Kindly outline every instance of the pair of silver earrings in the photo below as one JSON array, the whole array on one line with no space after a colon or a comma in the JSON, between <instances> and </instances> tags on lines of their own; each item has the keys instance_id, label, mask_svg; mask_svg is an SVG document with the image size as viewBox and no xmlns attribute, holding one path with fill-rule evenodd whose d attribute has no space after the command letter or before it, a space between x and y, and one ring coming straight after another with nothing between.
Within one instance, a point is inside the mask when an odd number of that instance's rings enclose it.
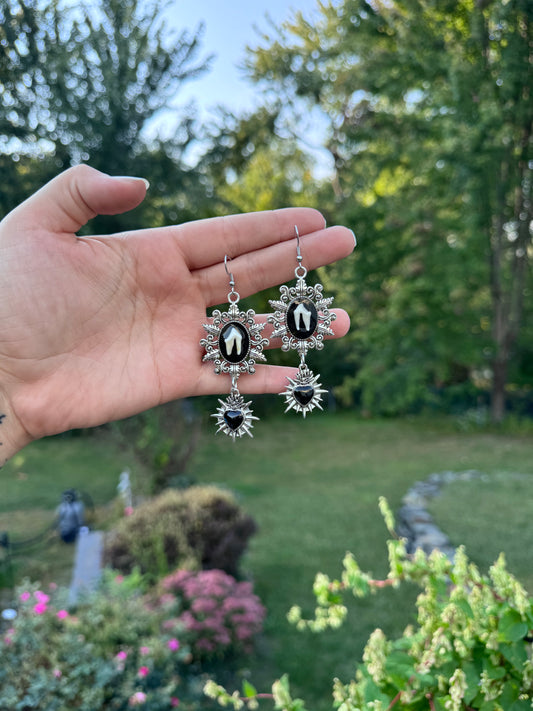
<instances>
[{"instance_id":1,"label":"pair of silver earrings","mask_svg":"<svg viewBox=\"0 0 533 711\"><path fill-rule=\"evenodd\" d=\"M298 372L294 379L288 378L289 383L282 395L287 406L285 412L293 409L304 416L316 407L322 409L320 402L325 392L319 382L319 375L315 375L306 364L307 352L312 349L322 350L325 336L334 334L330 326L336 315L328 310L334 297L324 297L322 283L310 286L306 283L307 269L303 266L298 229L295 225L297 265L295 269L296 284L292 286L281 285L279 300L268 300L275 312L267 319L273 326L272 338L281 338L282 351L296 350L300 357ZM251 437L252 422L259 419L252 414L251 401L246 403L238 389L238 379L241 373L254 373L256 361L266 361L263 351L270 343L262 334L265 324L256 322L254 310L241 311L238 306L240 295L236 292L233 275L228 269L228 256L223 261L229 278L230 291L228 295L229 309L223 313L218 309L213 312L213 322L203 326L208 335L199 342L206 352L202 361L213 361L216 374L229 374L231 378L231 391L226 400L219 399L220 406L214 416L217 421L218 429L234 439L247 434Z\"/></svg>"}]
</instances>

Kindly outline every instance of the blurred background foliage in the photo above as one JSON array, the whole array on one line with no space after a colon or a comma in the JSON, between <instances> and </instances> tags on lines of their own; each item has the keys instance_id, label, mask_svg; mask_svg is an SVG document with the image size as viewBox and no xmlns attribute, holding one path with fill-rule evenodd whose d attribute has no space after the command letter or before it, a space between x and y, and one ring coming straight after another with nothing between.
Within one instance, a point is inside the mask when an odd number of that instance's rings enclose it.
<instances>
[{"instance_id":1,"label":"blurred background foliage","mask_svg":"<svg viewBox=\"0 0 533 711\"><path fill-rule=\"evenodd\" d=\"M321 208L330 224L343 223L354 229L359 241L354 256L325 270L320 276L352 318L351 334L317 361L341 404L360 407L367 413L392 415L432 408L489 406L493 422L501 422L509 408L533 414L532 239L531 235L533 11L530 0L334 0L321 2L313 21L297 12L280 27L272 26L248 52L246 68L263 100L256 110L243 116L221 107L217 120L200 126L193 108L169 109L182 84L209 70L209 48L202 45L202 28L174 33L164 22L160 0L95 0L88 4L15 0L0 0L0 217L59 171L81 161L112 174L145 176L152 186L144 203L127 215L97 218L87 229L106 232L186 221L221 214L305 204ZM306 149L306 131L314 116L320 117L324 147L331 157L332 174L320 178ZM147 129L164 108L173 129L162 138ZM254 308L266 308L267 293L249 300Z\"/></svg>"}]
</instances>

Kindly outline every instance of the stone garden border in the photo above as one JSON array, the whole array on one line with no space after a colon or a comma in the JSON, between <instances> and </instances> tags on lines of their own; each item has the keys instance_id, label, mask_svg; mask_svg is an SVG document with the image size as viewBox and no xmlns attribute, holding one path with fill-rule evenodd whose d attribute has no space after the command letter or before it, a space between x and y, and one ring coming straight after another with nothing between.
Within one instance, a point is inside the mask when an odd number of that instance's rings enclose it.
<instances>
[{"instance_id":1,"label":"stone garden border","mask_svg":"<svg viewBox=\"0 0 533 711\"><path fill-rule=\"evenodd\" d=\"M407 553L414 553L419 547L428 555L437 548L453 561L455 550L448 537L435 523L427 508L431 499L439 495L445 485L456 481L489 480L489 475L475 470L467 470L462 472L448 471L433 473L425 480L416 482L402 499L402 505L397 514L397 532L399 536L407 540Z\"/></svg>"}]
</instances>

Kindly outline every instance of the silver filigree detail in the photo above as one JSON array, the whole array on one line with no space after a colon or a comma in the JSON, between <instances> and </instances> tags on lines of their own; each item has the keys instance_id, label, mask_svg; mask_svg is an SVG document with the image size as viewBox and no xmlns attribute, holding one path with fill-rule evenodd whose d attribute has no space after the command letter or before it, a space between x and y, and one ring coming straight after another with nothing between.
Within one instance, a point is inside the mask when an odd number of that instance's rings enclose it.
<instances>
[{"instance_id":1,"label":"silver filigree detail","mask_svg":"<svg viewBox=\"0 0 533 711\"><path fill-rule=\"evenodd\" d=\"M217 309L213 312L213 322L208 324L202 324L208 336L200 340L200 345L204 347L206 351L202 361L212 361L214 365L214 372L218 374L225 373L230 374L234 379L242 373L254 373L256 361L266 361L263 351L270 341L260 335L266 324L257 323L254 319L255 313L252 309L240 311L236 303L230 303L228 311L222 312ZM219 342L221 333L224 327L231 322L240 323L247 331L249 338L249 345L247 353L243 359L236 363L231 362L224 357L220 350Z\"/></svg>"},{"instance_id":2,"label":"silver filigree detail","mask_svg":"<svg viewBox=\"0 0 533 711\"><path fill-rule=\"evenodd\" d=\"M322 283L311 286L307 285L303 276L299 276L295 286L290 287L286 285L280 286L280 300L269 300L270 307L275 310L273 315L269 316L268 320L274 327L272 337L282 338L281 350L286 351L292 349L297 350L303 358L311 348L322 349L325 336L335 334L330 326L332 321L336 319L336 314L330 312L329 308L335 297L324 297ZM287 313L291 304L296 298L309 298L314 304L317 311L317 323L314 333L304 339L300 339L290 332L287 325Z\"/></svg>"}]
</instances>

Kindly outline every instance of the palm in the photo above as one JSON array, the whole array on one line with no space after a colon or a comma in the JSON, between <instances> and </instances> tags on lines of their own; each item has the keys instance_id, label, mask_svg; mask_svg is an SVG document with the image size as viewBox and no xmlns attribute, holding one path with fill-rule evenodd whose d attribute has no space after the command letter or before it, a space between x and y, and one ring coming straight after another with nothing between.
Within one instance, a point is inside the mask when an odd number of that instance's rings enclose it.
<instances>
[{"instance_id":1,"label":"palm","mask_svg":"<svg viewBox=\"0 0 533 711\"><path fill-rule=\"evenodd\" d=\"M172 228L155 229L117 236L77 238L74 233L77 221L69 215L71 230L59 229L52 219L48 229L19 207L2 225L0 240L3 255L1 281L0 322L8 325L0 336L0 366L4 374L3 389L17 417L31 438L121 418L165 401L183 396L228 391L227 378L214 375L212 365L203 362L200 344L208 306L226 301L228 282L223 263L224 253L233 257L232 268L242 297L291 277L294 266L294 245L288 242L296 221L307 240L307 260L310 268L349 252L343 228L333 229L329 240L320 239L321 216L313 210L298 209L210 220ZM242 389L254 392L280 390L285 370L259 365L257 375L242 377ZM33 211L39 213L47 208L34 201ZM129 197L126 202L139 202Z\"/></svg>"},{"instance_id":2,"label":"palm","mask_svg":"<svg viewBox=\"0 0 533 711\"><path fill-rule=\"evenodd\" d=\"M63 430L66 418L69 427L88 426L120 417L194 390L199 375L198 342L205 306L188 270L180 263L173 265L177 289L168 294L161 283L163 266L153 257L137 268L127 256L125 243L115 240L58 240L52 235L39 238L40 245L27 241L15 295L3 306L7 308L16 300L24 304L24 310L17 309L17 340L1 345L8 374L18 381L18 400L29 413L34 409L25 402L27 397L38 407L53 395L64 407L49 408L42 423L26 423L30 430L44 430L43 434ZM42 247L48 243L50 247L43 253ZM31 281L31 289L23 286Z\"/></svg>"}]
</instances>

